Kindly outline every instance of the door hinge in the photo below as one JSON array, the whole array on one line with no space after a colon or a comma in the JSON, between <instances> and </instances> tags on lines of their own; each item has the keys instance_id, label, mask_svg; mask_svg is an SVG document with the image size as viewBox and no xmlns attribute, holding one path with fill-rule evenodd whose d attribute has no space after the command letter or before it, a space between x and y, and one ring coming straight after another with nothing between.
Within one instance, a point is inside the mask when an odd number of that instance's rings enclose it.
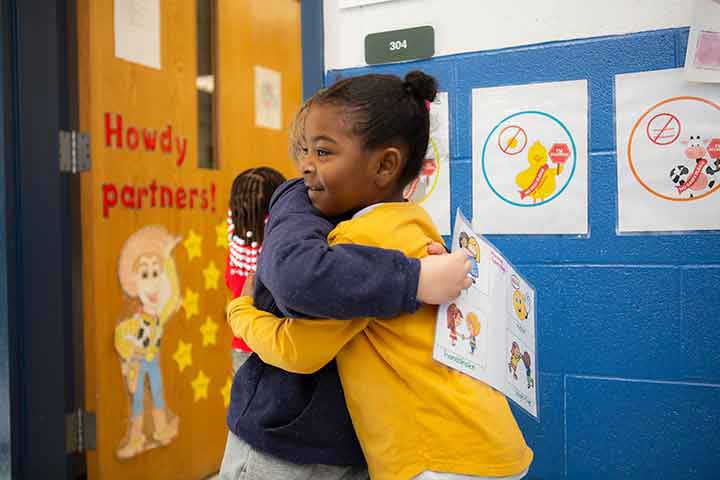
<instances>
[{"instance_id":1,"label":"door hinge","mask_svg":"<svg viewBox=\"0 0 720 480\"><path fill-rule=\"evenodd\" d=\"M90 170L91 159L90 158L90 139L89 134L73 131L59 131L59 149L60 171L66 173L76 173Z\"/></svg>"},{"instance_id":2,"label":"door hinge","mask_svg":"<svg viewBox=\"0 0 720 480\"><path fill-rule=\"evenodd\" d=\"M72 413L66 414L66 451L68 454L81 453L87 450L95 450L96 446L96 417L94 412L89 412L79 409Z\"/></svg>"}]
</instances>

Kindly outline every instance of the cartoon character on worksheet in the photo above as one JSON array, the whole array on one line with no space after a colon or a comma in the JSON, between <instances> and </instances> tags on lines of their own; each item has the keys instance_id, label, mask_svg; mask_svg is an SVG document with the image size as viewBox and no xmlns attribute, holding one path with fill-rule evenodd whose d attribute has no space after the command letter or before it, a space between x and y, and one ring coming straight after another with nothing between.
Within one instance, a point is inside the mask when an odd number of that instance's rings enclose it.
<instances>
[{"instance_id":1,"label":"cartoon character on worksheet","mask_svg":"<svg viewBox=\"0 0 720 480\"><path fill-rule=\"evenodd\" d=\"M457 304L453 303L448 306L446 316L448 332L451 345L456 348L459 338L467 343L467 352L474 356L478 348L478 336L480 336L482 327L478 315L474 312L469 312L465 314L461 311Z\"/></svg>"},{"instance_id":2,"label":"cartoon character on worksheet","mask_svg":"<svg viewBox=\"0 0 720 480\"><path fill-rule=\"evenodd\" d=\"M462 312L455 303L452 303L448 306L446 315L447 323L447 327L449 331L449 338L452 346L455 347L457 343L458 337L458 329L462 322L463 318L463 314Z\"/></svg>"},{"instance_id":3,"label":"cartoon character on worksheet","mask_svg":"<svg viewBox=\"0 0 720 480\"><path fill-rule=\"evenodd\" d=\"M463 339L468 341L469 354L474 355L477 348L477 337L479 336L481 329L481 325L477 315L473 312L471 312L466 315L465 319L467 332L463 335Z\"/></svg>"},{"instance_id":4,"label":"cartoon character on worksheet","mask_svg":"<svg viewBox=\"0 0 720 480\"><path fill-rule=\"evenodd\" d=\"M512 274L510 277L510 283L508 290L507 298L509 314L515 329L524 336L534 334L533 301L532 291L518 275Z\"/></svg>"},{"instance_id":5,"label":"cartoon character on worksheet","mask_svg":"<svg viewBox=\"0 0 720 480\"><path fill-rule=\"evenodd\" d=\"M527 350L523 351L517 341L513 341L510 350L510 360L508 364L509 370L515 380L518 380L517 372L518 364L522 361L526 371L527 386L528 390L534 387L534 379L532 378L531 359L531 355Z\"/></svg>"},{"instance_id":6,"label":"cartoon character on worksheet","mask_svg":"<svg viewBox=\"0 0 720 480\"><path fill-rule=\"evenodd\" d=\"M459 234L458 242L460 247L464 249L471 263L471 267L470 276L474 287L487 294L488 292L488 271L483 271L481 263L483 261L483 257L478 239L464 231Z\"/></svg>"}]
</instances>

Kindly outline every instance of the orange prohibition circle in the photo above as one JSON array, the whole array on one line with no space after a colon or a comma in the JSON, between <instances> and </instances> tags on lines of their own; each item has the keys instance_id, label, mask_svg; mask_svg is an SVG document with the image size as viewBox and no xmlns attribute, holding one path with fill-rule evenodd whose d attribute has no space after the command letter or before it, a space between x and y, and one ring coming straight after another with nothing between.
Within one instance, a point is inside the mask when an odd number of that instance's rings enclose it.
<instances>
[{"instance_id":1,"label":"orange prohibition circle","mask_svg":"<svg viewBox=\"0 0 720 480\"><path fill-rule=\"evenodd\" d=\"M701 97L689 96L680 96L676 97L672 97L657 103L644 112L635 123L631 131L627 146L628 157L628 161L632 174L641 186L651 194L659 198L671 201L680 202L684 202L698 200L708 196L720 189L720 182L710 190L700 195L690 198L675 198L658 192L654 190L643 181L636 170L632 158L632 146L635 135L642 121L652 112L659 107L672 102L681 101L695 101L704 103L720 111L720 105Z\"/></svg>"}]
</instances>

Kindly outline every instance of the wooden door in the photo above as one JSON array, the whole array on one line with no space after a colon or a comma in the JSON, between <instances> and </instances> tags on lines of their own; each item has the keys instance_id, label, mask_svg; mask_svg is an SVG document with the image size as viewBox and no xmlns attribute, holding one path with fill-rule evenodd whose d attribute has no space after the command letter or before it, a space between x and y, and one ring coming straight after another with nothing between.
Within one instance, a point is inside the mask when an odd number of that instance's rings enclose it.
<instances>
[{"instance_id":1,"label":"wooden door","mask_svg":"<svg viewBox=\"0 0 720 480\"><path fill-rule=\"evenodd\" d=\"M97 414L97 449L87 454L90 479L200 479L218 470L227 433L225 422L231 376L230 333L223 316L228 295L223 278L226 256L226 214L230 186L235 175L246 168L262 165L273 166L289 177L294 171L287 149L287 127L301 100L300 6L296 0L218 0L213 4L214 108L213 123L216 169L199 168L197 33L195 0L160 0L160 69L156 69L115 57L114 0L78 0L78 55L81 129L91 134L92 169L81 177L86 407ZM255 66L275 71L281 80L279 129L256 126ZM138 12L143 2L130 0Z\"/></svg>"}]
</instances>

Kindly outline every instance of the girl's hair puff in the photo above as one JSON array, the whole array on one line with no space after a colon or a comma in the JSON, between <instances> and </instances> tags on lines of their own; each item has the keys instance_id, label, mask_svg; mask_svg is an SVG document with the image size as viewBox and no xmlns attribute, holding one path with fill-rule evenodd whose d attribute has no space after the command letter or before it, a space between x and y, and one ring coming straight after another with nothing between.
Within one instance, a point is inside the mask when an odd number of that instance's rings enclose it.
<instances>
[{"instance_id":1,"label":"girl's hair puff","mask_svg":"<svg viewBox=\"0 0 720 480\"><path fill-rule=\"evenodd\" d=\"M352 133L363 139L365 149L370 150L398 143L406 147L408 151L407 161L400 176L399 180L403 186L413 180L419 173L428 147L430 122L429 105L437 96L437 83L435 78L420 71L411 71L402 79L393 75L371 74L341 80L325 90L317 93L312 100L313 104L330 104L346 108L353 120Z\"/></svg>"},{"instance_id":2,"label":"girl's hair puff","mask_svg":"<svg viewBox=\"0 0 720 480\"><path fill-rule=\"evenodd\" d=\"M247 240L247 232L252 232L251 241L262 243L264 239L265 220L269 210L270 201L273 193L285 180L284 176L274 169L267 167L259 167L246 170L236 177L232 186L229 205L235 234L243 240Z\"/></svg>"}]
</instances>

